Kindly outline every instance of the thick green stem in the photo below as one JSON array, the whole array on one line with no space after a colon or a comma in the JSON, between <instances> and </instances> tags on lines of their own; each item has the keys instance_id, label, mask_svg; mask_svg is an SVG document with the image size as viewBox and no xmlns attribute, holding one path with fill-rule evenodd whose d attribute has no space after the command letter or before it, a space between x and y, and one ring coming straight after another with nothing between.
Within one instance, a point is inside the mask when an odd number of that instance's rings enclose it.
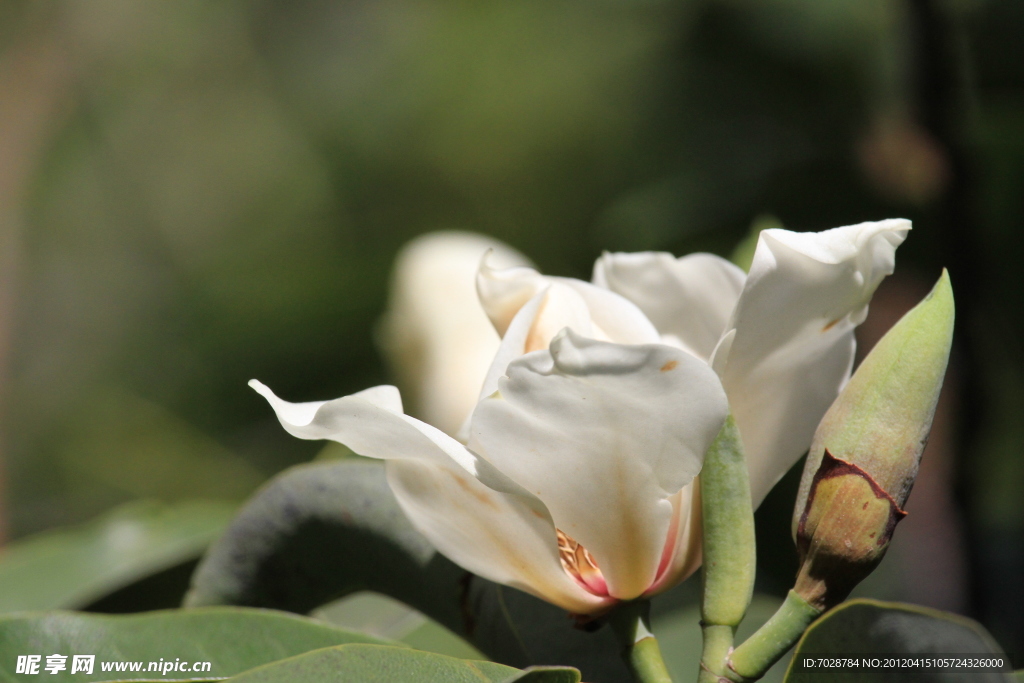
<instances>
[{"instance_id":1,"label":"thick green stem","mask_svg":"<svg viewBox=\"0 0 1024 683\"><path fill-rule=\"evenodd\" d=\"M630 653L628 661L638 682L645 683L673 683L663 659L658 642L653 636L648 636L635 644Z\"/></svg>"},{"instance_id":2,"label":"thick green stem","mask_svg":"<svg viewBox=\"0 0 1024 683\"><path fill-rule=\"evenodd\" d=\"M756 561L753 513L747 466L738 430L731 414L707 454L700 477L703 524L703 590L701 608L704 631L704 647L701 664L701 681L719 681L728 674L727 661L736 628L744 616L752 596Z\"/></svg>"},{"instance_id":3,"label":"thick green stem","mask_svg":"<svg viewBox=\"0 0 1024 683\"><path fill-rule=\"evenodd\" d=\"M703 520L703 587L702 618L705 624L737 626L744 616L752 596L756 562L754 524L748 472L739 433L731 414L707 454L700 477Z\"/></svg>"},{"instance_id":4,"label":"thick green stem","mask_svg":"<svg viewBox=\"0 0 1024 683\"><path fill-rule=\"evenodd\" d=\"M728 660L729 668L744 679L755 680L761 678L774 663L780 659L801 636L809 625L820 615L821 611L811 605L791 590L784 602L773 616L745 642L734 650Z\"/></svg>"},{"instance_id":5,"label":"thick green stem","mask_svg":"<svg viewBox=\"0 0 1024 683\"><path fill-rule=\"evenodd\" d=\"M673 683L663 659L658 642L650 631L649 616L650 604L645 599L622 603L611 615L610 623L623 646L622 656L632 671L638 683Z\"/></svg>"},{"instance_id":6,"label":"thick green stem","mask_svg":"<svg viewBox=\"0 0 1024 683\"><path fill-rule=\"evenodd\" d=\"M731 626L719 625L703 625L703 646L698 683L718 683L723 680L726 669L727 658L732 647L735 629Z\"/></svg>"}]
</instances>

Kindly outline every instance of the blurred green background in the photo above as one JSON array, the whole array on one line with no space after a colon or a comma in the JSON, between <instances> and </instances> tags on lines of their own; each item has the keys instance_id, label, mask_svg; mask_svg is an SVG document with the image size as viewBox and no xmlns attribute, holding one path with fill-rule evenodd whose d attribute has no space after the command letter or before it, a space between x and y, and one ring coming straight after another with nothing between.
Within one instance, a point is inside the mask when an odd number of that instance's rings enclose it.
<instances>
[{"instance_id":1,"label":"blurred green background","mask_svg":"<svg viewBox=\"0 0 1024 683\"><path fill-rule=\"evenodd\" d=\"M520 249L547 272L586 278L601 250L713 251L725 255L766 215L800 231L900 216L915 226L863 332L868 345L949 266L959 304L957 349L926 465L890 558L860 592L950 609L981 619L1011 653L1024 654L1024 293L1019 277L1024 209L1024 4L1017 0L609 0L485 3L388 0L141 3L109 0L1 1L0 6L0 404L4 524L8 540L88 519L128 500L242 500L272 473L314 456L320 445L289 438L245 381L257 376L289 400L325 399L390 380L374 341L374 326L385 306L390 262L402 244L425 231L456 228L488 233ZM796 562L788 532L795 478L781 484L759 512L760 590L781 594L790 585Z\"/></svg>"}]
</instances>

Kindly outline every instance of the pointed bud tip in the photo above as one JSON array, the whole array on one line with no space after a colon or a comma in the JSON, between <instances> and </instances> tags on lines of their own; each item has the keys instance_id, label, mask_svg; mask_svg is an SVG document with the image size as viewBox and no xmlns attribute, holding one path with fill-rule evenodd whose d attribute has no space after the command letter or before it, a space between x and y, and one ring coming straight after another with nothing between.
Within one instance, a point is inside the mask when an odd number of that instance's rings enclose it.
<instances>
[{"instance_id":1,"label":"pointed bud tip","mask_svg":"<svg viewBox=\"0 0 1024 683\"><path fill-rule=\"evenodd\" d=\"M948 270L943 268L942 273L930 292L922 303L931 302L933 306L940 307L942 310L950 319L951 325L955 314L955 306L952 286Z\"/></svg>"},{"instance_id":2,"label":"pointed bud tip","mask_svg":"<svg viewBox=\"0 0 1024 683\"><path fill-rule=\"evenodd\" d=\"M940 387L951 346L955 319L955 304L950 278L947 270L943 269L942 273L929 293L912 309L883 337L869 355L890 355L898 351L909 355L908 359L921 365L930 364L936 384L935 391Z\"/></svg>"}]
</instances>

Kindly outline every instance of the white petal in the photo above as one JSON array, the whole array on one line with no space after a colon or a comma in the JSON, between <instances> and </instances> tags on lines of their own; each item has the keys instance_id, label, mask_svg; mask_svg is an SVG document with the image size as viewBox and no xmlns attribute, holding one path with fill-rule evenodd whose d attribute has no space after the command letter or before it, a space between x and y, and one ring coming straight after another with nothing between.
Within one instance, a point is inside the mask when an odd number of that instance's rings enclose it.
<instances>
[{"instance_id":1,"label":"white petal","mask_svg":"<svg viewBox=\"0 0 1024 683\"><path fill-rule=\"evenodd\" d=\"M396 259L392 278L388 310L380 324L378 338L416 415L447 433L454 433L473 409L486 371L498 347L499 339L478 301L475 280L481 257L490 250L490 262L501 268L528 263L527 259L511 248L495 240L471 233L441 232L421 236L404 247Z\"/></svg>"},{"instance_id":2,"label":"white petal","mask_svg":"<svg viewBox=\"0 0 1024 683\"><path fill-rule=\"evenodd\" d=\"M526 302L548 286L548 279L532 268L526 267L517 267L501 269L493 267L488 256L479 262L479 267L476 277L476 287L480 304L499 335L504 337L509 326L515 316Z\"/></svg>"},{"instance_id":3,"label":"white petal","mask_svg":"<svg viewBox=\"0 0 1024 683\"><path fill-rule=\"evenodd\" d=\"M248 384L269 401L284 429L297 438L312 440L331 440L344 444L360 455L382 459L425 459L446 466L456 463L471 475L476 476L478 459L461 444L434 427L401 413L401 404L396 387L387 386L374 387L359 393L328 401L293 404L279 398L267 387L255 379Z\"/></svg>"},{"instance_id":4,"label":"white petal","mask_svg":"<svg viewBox=\"0 0 1024 683\"><path fill-rule=\"evenodd\" d=\"M662 563L657 580L645 593L646 597L655 595L671 588L689 577L700 567L702 559L702 521L699 476L669 499L673 509L673 518L669 533L670 540L666 547L667 554L662 558Z\"/></svg>"},{"instance_id":5,"label":"white petal","mask_svg":"<svg viewBox=\"0 0 1024 683\"><path fill-rule=\"evenodd\" d=\"M658 343L661 339L658 331L636 306L621 296L588 283L569 278L546 277L531 268L519 267L500 270L491 268L486 259L480 265L477 286L481 303L502 339L487 371L479 396L480 400L493 394L509 363L526 353L547 348L557 333L567 327L586 337L626 344ZM455 435L462 441L468 440L471 416L468 416Z\"/></svg>"},{"instance_id":6,"label":"white petal","mask_svg":"<svg viewBox=\"0 0 1024 683\"><path fill-rule=\"evenodd\" d=\"M521 497L496 492L458 470L405 460L387 462L388 481L406 515L442 554L469 571L490 580L523 590L578 614L596 613L612 602L612 598L595 596L578 585L563 569L559 558L554 526L546 510L526 505Z\"/></svg>"},{"instance_id":7,"label":"white petal","mask_svg":"<svg viewBox=\"0 0 1024 683\"><path fill-rule=\"evenodd\" d=\"M661 337L657 328L634 303L626 298L608 290L580 280L568 278L553 277L549 280L571 287L585 302L594 325L600 332L599 338L622 344L636 344L659 343Z\"/></svg>"},{"instance_id":8,"label":"white petal","mask_svg":"<svg viewBox=\"0 0 1024 683\"><path fill-rule=\"evenodd\" d=\"M709 364L721 378L723 374L731 352L731 348L736 334L736 329L732 328L722 336L708 360Z\"/></svg>"},{"instance_id":9,"label":"white petal","mask_svg":"<svg viewBox=\"0 0 1024 683\"><path fill-rule=\"evenodd\" d=\"M566 574L559 559L556 532L544 505L511 482L507 488L523 491L524 496L498 492L479 482L473 474L482 469L484 476L502 477L488 463L480 461L462 445L439 430L394 410L397 391L392 387L377 387L354 395L319 403L291 404L276 397L268 388L254 380L249 384L268 399L286 430L302 439L330 439L344 444L360 455L385 459L389 482L401 506L415 526L447 557L469 570L491 580L521 588L579 614L597 611L610 600L592 596Z\"/></svg>"},{"instance_id":10,"label":"white petal","mask_svg":"<svg viewBox=\"0 0 1024 683\"><path fill-rule=\"evenodd\" d=\"M301 426L307 426L312 422L317 412L328 401L323 401L299 403L291 403L278 398L269 387L254 379L247 383L271 404L282 423L286 423ZM382 385L367 389L352 395L351 398L357 398L393 413L402 413L403 409L400 394L396 387L388 385Z\"/></svg>"},{"instance_id":11,"label":"white petal","mask_svg":"<svg viewBox=\"0 0 1024 683\"><path fill-rule=\"evenodd\" d=\"M518 267L501 270L492 267L486 258L481 264L477 280L477 287L482 307L486 311L499 334L504 338L512 322L523 306L538 294L556 284L570 288L582 298L594 323L608 339L620 343L654 343L660 340L656 328L636 306L625 298L611 293L606 289L576 279L544 276L530 268Z\"/></svg>"},{"instance_id":12,"label":"white petal","mask_svg":"<svg viewBox=\"0 0 1024 683\"><path fill-rule=\"evenodd\" d=\"M895 249L904 240L911 224L904 220L890 220L838 228L818 233L797 233L776 229L762 231L746 284L729 326L736 331L726 358L715 357L715 365L725 369L720 373L747 451L755 506L808 447L816 426L848 377L854 354L853 328L863 320L870 298L881 279L893 271Z\"/></svg>"},{"instance_id":13,"label":"white petal","mask_svg":"<svg viewBox=\"0 0 1024 683\"><path fill-rule=\"evenodd\" d=\"M566 328L571 328L578 334L589 337L596 336L589 310L584 299L572 288L561 283L552 281L522 307L509 325L485 377L479 399L487 398L497 390L499 379L504 376L510 362L529 352L546 349L557 333Z\"/></svg>"},{"instance_id":14,"label":"white petal","mask_svg":"<svg viewBox=\"0 0 1024 683\"><path fill-rule=\"evenodd\" d=\"M509 364L508 377L499 382L499 395L483 400L473 415L470 447L547 505L557 527L583 545L596 558L612 595L623 600L636 597L650 586L657 573L673 512L669 498L692 480L701 467L705 451L721 428L729 408L717 377L707 364L680 350L662 345L620 345L585 339L568 330L552 341L550 350L529 354Z\"/></svg>"},{"instance_id":15,"label":"white petal","mask_svg":"<svg viewBox=\"0 0 1024 683\"><path fill-rule=\"evenodd\" d=\"M742 290L746 275L741 269L728 261L712 254L696 253L677 259L670 254L659 252L605 254L595 262L593 280L595 284L617 293L636 304L662 335L669 335L680 342L684 349L705 360L709 359L724 331Z\"/></svg>"},{"instance_id":16,"label":"white petal","mask_svg":"<svg viewBox=\"0 0 1024 683\"><path fill-rule=\"evenodd\" d=\"M546 285L520 308L505 330L500 346L487 373L479 398L483 399L494 392L509 363L523 354L547 348L553 338L563 329L569 328L581 336L624 344L658 343L660 339L658 332L637 307L621 296L582 281L566 278L544 277ZM469 423L460 433L464 435Z\"/></svg>"}]
</instances>

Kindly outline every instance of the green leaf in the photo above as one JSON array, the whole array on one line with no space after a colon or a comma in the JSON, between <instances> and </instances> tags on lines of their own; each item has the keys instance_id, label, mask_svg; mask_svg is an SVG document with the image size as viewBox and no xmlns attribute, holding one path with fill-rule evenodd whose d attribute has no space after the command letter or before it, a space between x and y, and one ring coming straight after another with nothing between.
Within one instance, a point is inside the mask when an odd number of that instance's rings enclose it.
<instances>
[{"instance_id":1,"label":"green leaf","mask_svg":"<svg viewBox=\"0 0 1024 683\"><path fill-rule=\"evenodd\" d=\"M571 667L549 666L535 666L527 669L507 679L502 683L580 683L581 679L580 671Z\"/></svg>"},{"instance_id":2,"label":"green leaf","mask_svg":"<svg viewBox=\"0 0 1024 683\"><path fill-rule=\"evenodd\" d=\"M978 623L961 616L912 605L861 599L843 603L820 618L807 630L797 646L795 654L786 675L786 683L827 683L831 681L877 683L907 681L908 671L898 669L880 669L849 671L797 668L797 659L803 655L841 656L845 654L871 654L948 655L959 653L988 654L1006 657L991 637ZM1004 683L1010 679L1005 673L945 672L915 672L913 681L921 682Z\"/></svg>"},{"instance_id":3,"label":"green leaf","mask_svg":"<svg viewBox=\"0 0 1024 683\"><path fill-rule=\"evenodd\" d=\"M50 531L13 543L0 552L0 612L62 608L80 608L149 576L168 570L198 557L209 543L221 533L233 514L233 507L221 503L192 501L171 506L152 502L137 502L119 507L81 526Z\"/></svg>"},{"instance_id":4,"label":"green leaf","mask_svg":"<svg viewBox=\"0 0 1024 683\"><path fill-rule=\"evenodd\" d=\"M386 646L372 645L343 645L313 652L257 668L239 675L229 680L239 683L335 683L342 681L358 681L362 683L496 683L507 681L518 673L514 669L490 662L466 661L442 655ZM525 679L543 681L548 679Z\"/></svg>"},{"instance_id":5,"label":"green leaf","mask_svg":"<svg viewBox=\"0 0 1024 683\"><path fill-rule=\"evenodd\" d=\"M315 610L311 615L340 627L404 643L414 648L465 659L488 659L465 640L418 611L390 597L370 592L361 592Z\"/></svg>"},{"instance_id":6,"label":"green leaf","mask_svg":"<svg viewBox=\"0 0 1024 683\"><path fill-rule=\"evenodd\" d=\"M120 616L63 612L27 613L0 617L0 682L26 681L35 677L15 673L17 658L22 655L42 655L40 670L47 681L83 683L96 681L203 680L228 677L262 665L317 649L348 643L383 643L378 639L340 629L311 619L274 611L219 607L193 610L172 610ZM211 662L208 673L147 671L150 663L160 664L160 660L167 662ZM94 674L71 673L72 655L95 655ZM46 657L53 654L65 655L67 668L55 676L45 671ZM103 672L103 663L125 663L140 662L140 669Z\"/></svg>"},{"instance_id":7,"label":"green leaf","mask_svg":"<svg viewBox=\"0 0 1024 683\"><path fill-rule=\"evenodd\" d=\"M485 660L490 659L466 640L458 636L448 629L431 619L425 619L421 625L397 640L417 650L423 650L455 657L462 659L479 660Z\"/></svg>"},{"instance_id":8,"label":"green leaf","mask_svg":"<svg viewBox=\"0 0 1024 683\"><path fill-rule=\"evenodd\" d=\"M381 462L359 458L327 461L294 467L275 477L246 504L221 538L211 548L198 567L185 603L190 606L229 604L276 608L303 613L357 591L370 590L399 599L461 635L465 630L459 602L468 573L439 554L405 517L388 487Z\"/></svg>"},{"instance_id":9,"label":"green leaf","mask_svg":"<svg viewBox=\"0 0 1024 683\"><path fill-rule=\"evenodd\" d=\"M390 597L366 591L357 593L314 610L310 615L339 627L370 634L388 640L398 640L420 627L427 617L412 608Z\"/></svg>"}]
</instances>

